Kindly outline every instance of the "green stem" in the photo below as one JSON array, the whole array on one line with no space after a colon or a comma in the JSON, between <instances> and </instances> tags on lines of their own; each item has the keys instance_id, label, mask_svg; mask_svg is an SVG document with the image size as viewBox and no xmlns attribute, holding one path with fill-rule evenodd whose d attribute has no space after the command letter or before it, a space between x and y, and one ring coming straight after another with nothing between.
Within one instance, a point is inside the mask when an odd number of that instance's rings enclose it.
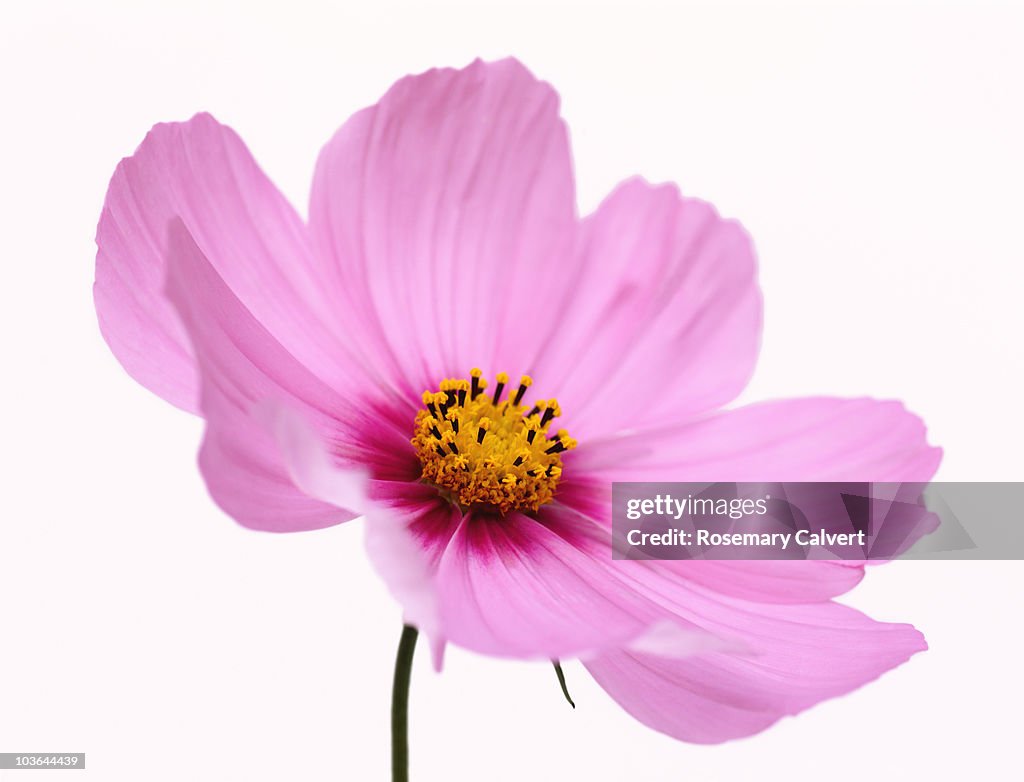
<instances>
[{"instance_id":1,"label":"green stem","mask_svg":"<svg viewBox=\"0 0 1024 782\"><path fill-rule=\"evenodd\" d=\"M410 625L404 625L397 652L393 682L391 728L392 734L392 782L408 782L408 702L412 664L419 630Z\"/></svg>"}]
</instances>

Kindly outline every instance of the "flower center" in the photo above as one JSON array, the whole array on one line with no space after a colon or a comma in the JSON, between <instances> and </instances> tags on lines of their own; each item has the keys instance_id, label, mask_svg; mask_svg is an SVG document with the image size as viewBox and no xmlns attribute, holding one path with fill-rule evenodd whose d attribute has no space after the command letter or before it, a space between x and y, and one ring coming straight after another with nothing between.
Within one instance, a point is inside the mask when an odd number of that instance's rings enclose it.
<instances>
[{"instance_id":1,"label":"flower center","mask_svg":"<svg viewBox=\"0 0 1024 782\"><path fill-rule=\"evenodd\" d=\"M442 381L438 392L425 391L422 396L425 409L418 411L412 443L422 464L422 479L433 484L464 508L476 505L494 506L503 514L511 510L535 510L552 500L562 471L561 453L577 445L563 428L549 438L549 427L561 411L555 399L539 400L529 409L521 402L532 381L529 376L522 376L518 389L504 402L501 398L509 379L506 373L498 373L493 394L484 393L488 383L475 367L471 372L471 381L450 378Z\"/></svg>"}]
</instances>

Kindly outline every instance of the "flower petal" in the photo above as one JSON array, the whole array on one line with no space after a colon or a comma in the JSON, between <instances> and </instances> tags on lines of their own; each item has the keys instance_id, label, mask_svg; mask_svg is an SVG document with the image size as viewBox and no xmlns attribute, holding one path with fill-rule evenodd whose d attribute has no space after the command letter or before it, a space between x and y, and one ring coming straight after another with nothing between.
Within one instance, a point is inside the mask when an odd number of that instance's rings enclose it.
<instances>
[{"instance_id":1,"label":"flower petal","mask_svg":"<svg viewBox=\"0 0 1024 782\"><path fill-rule=\"evenodd\" d=\"M395 503L386 511L377 505L368 516L366 527L366 550L371 562L385 582L389 591L403 609L403 621L417 627L430 641L433 662L436 670L441 670L446 637L441 621L436 585L437 566L445 543L460 523L461 513L457 507L438 497L433 487L408 487L407 496Z\"/></svg>"},{"instance_id":2,"label":"flower petal","mask_svg":"<svg viewBox=\"0 0 1024 782\"><path fill-rule=\"evenodd\" d=\"M864 577L863 564L825 560L793 561L719 561L709 560L684 563L680 561L658 563L659 567L673 571L685 579L711 588L723 594L758 602L803 603L826 600L844 594L854 588Z\"/></svg>"},{"instance_id":3,"label":"flower petal","mask_svg":"<svg viewBox=\"0 0 1024 782\"><path fill-rule=\"evenodd\" d=\"M795 714L823 700L852 691L925 649L924 638L910 625L878 623L853 609L832 602L798 606L758 606L753 611L738 602L723 605L716 621L730 625L753 651L746 654L714 652L678 659L628 651L610 652L584 662L595 679L624 709L646 725L681 740L698 743L716 743L757 733L786 715Z\"/></svg>"},{"instance_id":4,"label":"flower petal","mask_svg":"<svg viewBox=\"0 0 1024 782\"><path fill-rule=\"evenodd\" d=\"M255 411L256 416L267 426L280 452L281 461L294 485L309 497L321 500L335 506L363 514L369 507L367 496L370 473L363 464L339 467L327 441L295 406L276 402L267 402Z\"/></svg>"},{"instance_id":5,"label":"flower petal","mask_svg":"<svg viewBox=\"0 0 1024 782\"><path fill-rule=\"evenodd\" d=\"M596 679L631 713L646 724L683 740L712 743L760 731L785 714L793 714L820 700L852 690L924 648L923 638L907 625L880 625L852 610L833 603L792 604L802 598L813 601L852 584L861 570L843 565L808 567L813 563L777 563L779 568L792 565L801 576L791 587L777 579L782 570L751 570L748 563L717 563L692 569L696 563L627 563L674 614L717 635L731 636L753 654L717 652L679 660L627 650L598 656L586 662ZM928 480L938 463L940 451L926 445L924 426L898 403L864 400L807 399L768 403L726 412L690 424L587 443L570 456L574 469L588 472L587 486L599 487L612 480L689 481L720 480ZM641 565L677 580L673 589L655 592ZM559 498L582 504L583 484ZM590 497L590 512L601 506Z\"/></svg>"},{"instance_id":6,"label":"flower petal","mask_svg":"<svg viewBox=\"0 0 1024 782\"><path fill-rule=\"evenodd\" d=\"M614 641L623 643L641 634L649 624L650 608L641 613L628 591L617 590L614 582L608 583L607 568L583 553L573 541L521 514L513 513L500 521L466 516L456 531L442 559L437 577L442 621L446 636L456 643L481 653L518 657L565 657L600 648Z\"/></svg>"},{"instance_id":7,"label":"flower petal","mask_svg":"<svg viewBox=\"0 0 1024 782\"><path fill-rule=\"evenodd\" d=\"M928 481L941 460L941 449L927 445L923 422L898 402L867 399L806 398L762 403L723 412L691 423L582 442L579 448L565 456L565 474L582 473L607 487L613 481L907 481Z\"/></svg>"},{"instance_id":8,"label":"flower petal","mask_svg":"<svg viewBox=\"0 0 1024 782\"><path fill-rule=\"evenodd\" d=\"M271 531L293 531L323 527L353 518L355 513L307 496L292 482L265 411L272 405L289 405L323 433L335 428L334 416L348 410L342 399L287 352L238 300L198 247L181 220L170 223L168 245L168 297L175 307L194 347L201 382L200 409L207 422L199 463L211 494L220 507L244 526Z\"/></svg>"},{"instance_id":9,"label":"flower petal","mask_svg":"<svg viewBox=\"0 0 1024 782\"><path fill-rule=\"evenodd\" d=\"M612 481L797 481L801 480L872 481L927 481L933 474L941 457L941 450L927 445L923 423L899 403L862 399L815 398L768 402L721 413L689 424L585 442L564 457L566 467L558 501L606 525L610 524ZM830 599L853 588L863 577L863 566L853 562L666 561L649 563L668 577L711 588L718 593L760 602L801 603Z\"/></svg>"},{"instance_id":10,"label":"flower petal","mask_svg":"<svg viewBox=\"0 0 1024 782\"><path fill-rule=\"evenodd\" d=\"M163 293L167 272L164 253L168 222L179 217L220 277L258 321L293 353L332 383L344 381L353 368L350 362L340 362L349 350L333 335L339 332L332 312L337 308L325 294L302 220L261 171L236 133L202 113L187 122L156 125L132 156L122 161L112 177L97 230L97 254L94 296L102 333L119 361L136 380L177 406L195 412L198 408L199 377L191 346L179 318Z\"/></svg>"},{"instance_id":11,"label":"flower petal","mask_svg":"<svg viewBox=\"0 0 1024 782\"><path fill-rule=\"evenodd\" d=\"M558 95L513 59L494 63L475 62L463 70L434 70L398 81L378 104L353 116L325 146L318 161L310 202L310 228L319 253L333 261L334 287L341 292L349 331L364 350L363 360L408 393L417 395L443 378L479 366L486 372L527 370L542 336L558 318L558 306L573 270L566 263L575 229L574 194L566 130L558 116Z\"/></svg>"},{"instance_id":12,"label":"flower petal","mask_svg":"<svg viewBox=\"0 0 1024 782\"><path fill-rule=\"evenodd\" d=\"M621 564L611 560L610 540L597 527L579 515L554 506L545 506L537 520L516 512L499 519L480 514L466 514L452 536L439 563L436 579L440 622L446 638L459 645L486 654L525 658L568 658L648 638L653 628L672 623L677 655L720 646L724 641L663 608L655 589L645 595L649 585L622 571ZM644 572L648 581L658 581L657 573Z\"/></svg>"},{"instance_id":13,"label":"flower petal","mask_svg":"<svg viewBox=\"0 0 1024 782\"><path fill-rule=\"evenodd\" d=\"M582 225L578 278L536 369L538 383L553 390L566 412L566 424L577 438L658 424L681 422L729 402L745 386L754 368L760 341L762 302L756 278L756 262L749 237L736 221L723 220L709 203L682 197L674 185L653 186L638 178L622 183Z\"/></svg>"}]
</instances>

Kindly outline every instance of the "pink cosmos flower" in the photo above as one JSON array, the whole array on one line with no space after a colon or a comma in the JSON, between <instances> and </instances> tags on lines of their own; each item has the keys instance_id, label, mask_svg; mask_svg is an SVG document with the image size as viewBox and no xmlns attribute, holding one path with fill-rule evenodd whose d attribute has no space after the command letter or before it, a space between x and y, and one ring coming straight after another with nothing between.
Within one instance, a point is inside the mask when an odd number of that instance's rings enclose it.
<instances>
[{"instance_id":1,"label":"pink cosmos flower","mask_svg":"<svg viewBox=\"0 0 1024 782\"><path fill-rule=\"evenodd\" d=\"M758 732L784 716L857 688L926 647L910 625L880 623L831 600L860 581L863 567L837 562L632 562L611 560L608 498L612 480L929 480L940 461L919 420L893 401L821 398L778 401L720 411L745 386L757 356L762 305L750 241L741 227L671 186L628 179L587 218L577 217L569 145L555 92L513 59L402 78L376 105L357 113L325 144L317 163L306 221L266 178L236 134L207 115L156 127L114 173L99 224L95 300L103 335L126 370L142 385L207 422L199 466L217 504L247 528L280 532L311 530L366 516L369 553L412 624L429 634L438 660L446 641L486 654L532 659L580 658L605 691L643 723L687 742L717 742Z\"/></svg>"}]
</instances>

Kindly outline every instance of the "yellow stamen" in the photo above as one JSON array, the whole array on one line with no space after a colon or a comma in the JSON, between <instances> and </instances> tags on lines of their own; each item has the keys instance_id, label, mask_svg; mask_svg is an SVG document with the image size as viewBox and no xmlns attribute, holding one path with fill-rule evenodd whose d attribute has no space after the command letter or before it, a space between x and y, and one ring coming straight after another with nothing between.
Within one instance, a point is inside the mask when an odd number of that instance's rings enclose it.
<instances>
[{"instance_id":1,"label":"yellow stamen","mask_svg":"<svg viewBox=\"0 0 1024 782\"><path fill-rule=\"evenodd\" d=\"M553 499L562 471L561 454L577 445L564 428L553 436L548 435L552 420L562 414L556 400L538 400L532 408L522 403L524 392L533 384L530 376L523 376L514 395L502 403L501 395L510 378L504 373L497 374L494 395L482 394L487 384L478 368L470 372L471 381L448 377L440 383L438 392L424 391L422 398L425 408L417 413L412 441L422 465L422 480L434 484L454 502L465 508L476 506L491 507L504 514L512 510L534 511Z\"/></svg>"}]
</instances>

